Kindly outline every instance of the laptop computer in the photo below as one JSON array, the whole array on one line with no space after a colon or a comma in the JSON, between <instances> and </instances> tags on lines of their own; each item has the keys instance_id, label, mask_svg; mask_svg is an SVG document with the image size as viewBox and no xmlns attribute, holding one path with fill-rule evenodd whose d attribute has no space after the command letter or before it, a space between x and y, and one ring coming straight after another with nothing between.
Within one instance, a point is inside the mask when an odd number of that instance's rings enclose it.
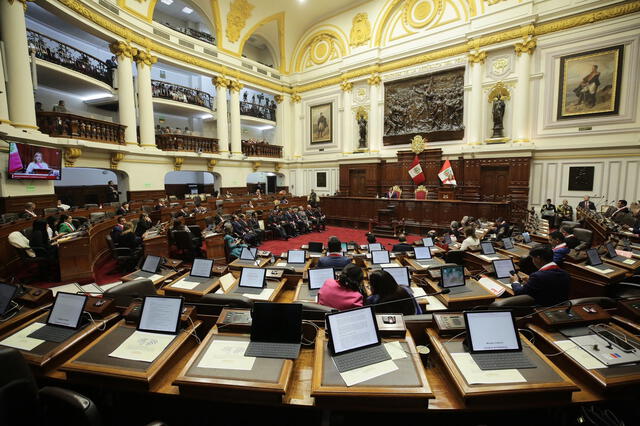
<instances>
[{"instance_id":1,"label":"laptop computer","mask_svg":"<svg viewBox=\"0 0 640 426\"><path fill-rule=\"evenodd\" d=\"M443 289L449 289L451 294L458 294L472 291L468 287L467 289L464 273L464 267L456 265L457 266L443 266L441 269L441 276L440 287Z\"/></svg>"},{"instance_id":2,"label":"laptop computer","mask_svg":"<svg viewBox=\"0 0 640 426\"><path fill-rule=\"evenodd\" d=\"M157 274L160 268L160 265L162 261L162 257L151 255L147 255L140 271L136 275L143 278L149 278L152 276Z\"/></svg>"},{"instance_id":3,"label":"laptop computer","mask_svg":"<svg viewBox=\"0 0 640 426\"><path fill-rule=\"evenodd\" d=\"M323 253L323 243L321 242L309 242L308 245L308 249L310 253L319 254Z\"/></svg>"},{"instance_id":4,"label":"laptop computer","mask_svg":"<svg viewBox=\"0 0 640 426\"><path fill-rule=\"evenodd\" d=\"M87 298L87 295L83 295L61 292L57 292L54 303L47 318L46 325L35 331L28 336L32 338L59 343L64 341L71 337L80 328L81 318Z\"/></svg>"},{"instance_id":5,"label":"laptop computer","mask_svg":"<svg viewBox=\"0 0 640 426\"><path fill-rule=\"evenodd\" d=\"M500 257L496 255L495 249L492 243L490 242L481 242L480 245L482 254L490 259L497 259Z\"/></svg>"},{"instance_id":6,"label":"laptop computer","mask_svg":"<svg viewBox=\"0 0 640 426\"><path fill-rule=\"evenodd\" d=\"M389 268L382 268L382 270L388 272L394 279L399 286L408 287L410 286L410 276L409 271L407 267L391 267Z\"/></svg>"},{"instance_id":7,"label":"laptop computer","mask_svg":"<svg viewBox=\"0 0 640 426\"><path fill-rule=\"evenodd\" d=\"M511 274L515 274L515 267L511 258L507 259L494 260L492 261L497 280L505 284L510 284L510 280Z\"/></svg>"},{"instance_id":8,"label":"laptop computer","mask_svg":"<svg viewBox=\"0 0 640 426\"><path fill-rule=\"evenodd\" d=\"M301 344L302 324L302 304L294 303L281 303L255 302L251 313L252 317L250 342L244 354L246 356L285 359L296 359L299 354Z\"/></svg>"},{"instance_id":9,"label":"laptop computer","mask_svg":"<svg viewBox=\"0 0 640 426\"><path fill-rule=\"evenodd\" d=\"M138 331L167 334L177 334L180 328L180 317L182 313L184 301L182 297L152 296L146 296L143 301L137 328Z\"/></svg>"},{"instance_id":10,"label":"laptop computer","mask_svg":"<svg viewBox=\"0 0 640 426\"><path fill-rule=\"evenodd\" d=\"M384 250L383 245L380 243L371 243L367 245L369 253L370 252L380 250Z\"/></svg>"},{"instance_id":11,"label":"laptop computer","mask_svg":"<svg viewBox=\"0 0 640 426\"><path fill-rule=\"evenodd\" d=\"M502 238L503 248L506 250L510 250L514 249L514 245L512 240L508 237L504 238Z\"/></svg>"},{"instance_id":12,"label":"laptop computer","mask_svg":"<svg viewBox=\"0 0 640 426\"><path fill-rule=\"evenodd\" d=\"M390 259L389 252L385 250L375 250L371 252L371 261L374 268L385 267L391 267L398 265L394 263L390 263Z\"/></svg>"},{"instance_id":13,"label":"laptop computer","mask_svg":"<svg viewBox=\"0 0 640 426\"><path fill-rule=\"evenodd\" d=\"M332 268L316 268L308 270L308 292L311 297L316 297L321 287L323 286L327 279L335 279L335 270Z\"/></svg>"},{"instance_id":14,"label":"laptop computer","mask_svg":"<svg viewBox=\"0 0 640 426\"><path fill-rule=\"evenodd\" d=\"M628 259L623 256L618 255L615 248L612 243L606 243L605 246L607 250L607 253L610 259L616 261L623 262Z\"/></svg>"},{"instance_id":15,"label":"laptop computer","mask_svg":"<svg viewBox=\"0 0 640 426\"><path fill-rule=\"evenodd\" d=\"M240 278L237 289L233 292L243 294L260 294L266 286L266 269L260 268L242 268Z\"/></svg>"},{"instance_id":16,"label":"laptop computer","mask_svg":"<svg viewBox=\"0 0 640 426\"><path fill-rule=\"evenodd\" d=\"M464 311L466 330L466 342L471 356L481 370L519 369L536 368L535 364L522 352L522 346L517 330L514 317L511 311Z\"/></svg>"},{"instance_id":17,"label":"laptop computer","mask_svg":"<svg viewBox=\"0 0 640 426\"><path fill-rule=\"evenodd\" d=\"M252 249L247 247L243 247L241 251L240 257L237 260L238 263L245 264L255 264L257 253L257 249Z\"/></svg>"},{"instance_id":18,"label":"laptop computer","mask_svg":"<svg viewBox=\"0 0 640 426\"><path fill-rule=\"evenodd\" d=\"M434 245L433 238L431 237L424 237L426 238L422 238L423 245L426 247L433 247Z\"/></svg>"},{"instance_id":19,"label":"laptop computer","mask_svg":"<svg viewBox=\"0 0 640 426\"><path fill-rule=\"evenodd\" d=\"M337 370L341 373L391 359L390 355L382 343L378 330L373 306L365 307L327 314L325 319L326 327L329 337L328 346Z\"/></svg>"},{"instance_id":20,"label":"laptop computer","mask_svg":"<svg viewBox=\"0 0 640 426\"><path fill-rule=\"evenodd\" d=\"M588 257L589 264L594 267L600 270L604 270L609 269L607 265L604 264L595 248L591 248L586 250L586 253Z\"/></svg>"},{"instance_id":21,"label":"laptop computer","mask_svg":"<svg viewBox=\"0 0 640 426\"><path fill-rule=\"evenodd\" d=\"M529 233L527 232L522 232L521 236L522 234L523 242L526 244L532 243L530 242L532 241Z\"/></svg>"},{"instance_id":22,"label":"laptop computer","mask_svg":"<svg viewBox=\"0 0 640 426\"><path fill-rule=\"evenodd\" d=\"M439 262L435 259L432 256L430 247L426 246L421 247L419 246L413 248L415 260L420 266L427 267L432 266L439 265Z\"/></svg>"},{"instance_id":23,"label":"laptop computer","mask_svg":"<svg viewBox=\"0 0 640 426\"><path fill-rule=\"evenodd\" d=\"M17 291L18 287L4 283L0 283L0 317L4 316L10 310L11 303Z\"/></svg>"},{"instance_id":24,"label":"laptop computer","mask_svg":"<svg viewBox=\"0 0 640 426\"><path fill-rule=\"evenodd\" d=\"M305 264L306 260L306 252L303 250L289 250L287 254L287 263L290 264Z\"/></svg>"},{"instance_id":25,"label":"laptop computer","mask_svg":"<svg viewBox=\"0 0 640 426\"><path fill-rule=\"evenodd\" d=\"M195 258L193 262L189 276L189 281L205 282L211 278L214 261L213 259Z\"/></svg>"}]
</instances>

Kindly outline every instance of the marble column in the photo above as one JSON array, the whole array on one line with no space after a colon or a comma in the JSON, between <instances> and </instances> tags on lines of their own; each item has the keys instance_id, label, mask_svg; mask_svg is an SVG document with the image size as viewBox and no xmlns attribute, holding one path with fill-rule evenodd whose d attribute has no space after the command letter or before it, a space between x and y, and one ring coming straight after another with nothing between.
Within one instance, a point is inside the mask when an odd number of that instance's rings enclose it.
<instances>
[{"instance_id":1,"label":"marble column","mask_svg":"<svg viewBox=\"0 0 640 426\"><path fill-rule=\"evenodd\" d=\"M296 160L300 160L302 158L303 146L305 142L302 136L302 127L303 123L301 99L300 95L295 91L291 97L291 101L293 105L293 121L292 119L293 131L292 145L293 159Z\"/></svg>"},{"instance_id":2,"label":"marble column","mask_svg":"<svg viewBox=\"0 0 640 426\"><path fill-rule=\"evenodd\" d=\"M381 125L383 117L380 111L381 77L376 73L367 79L367 81L370 87L370 111L368 123L368 142L369 152L376 153L380 152L382 145L382 129Z\"/></svg>"},{"instance_id":3,"label":"marble column","mask_svg":"<svg viewBox=\"0 0 640 426\"><path fill-rule=\"evenodd\" d=\"M230 89L230 124L231 154L241 156L242 154L241 127L240 112L240 99L239 94L244 85L238 81L232 81L229 87Z\"/></svg>"},{"instance_id":4,"label":"marble column","mask_svg":"<svg viewBox=\"0 0 640 426\"><path fill-rule=\"evenodd\" d=\"M353 123L352 100L352 83L345 80L341 83L342 95L342 137L341 135L342 140L341 145L343 154L349 154L355 152L358 146L357 139L354 138L353 133Z\"/></svg>"},{"instance_id":5,"label":"marble column","mask_svg":"<svg viewBox=\"0 0 640 426\"><path fill-rule=\"evenodd\" d=\"M276 145L282 146L283 158L285 155L285 142L288 138L288 128L286 124L287 120L285 116L285 96L281 95L276 95L274 98L277 104L276 115L275 142Z\"/></svg>"},{"instance_id":6,"label":"marble column","mask_svg":"<svg viewBox=\"0 0 640 426\"><path fill-rule=\"evenodd\" d=\"M216 87L216 115L217 135L220 154L229 152L229 127L227 109L227 88L230 81L223 76L218 76L213 79L213 83Z\"/></svg>"},{"instance_id":7,"label":"marble column","mask_svg":"<svg viewBox=\"0 0 640 426\"><path fill-rule=\"evenodd\" d=\"M34 102L34 92L27 37L25 18L26 0L21 1L15 0L0 0L0 18L1 34L4 45L6 73L5 77L10 83L7 87L7 100L10 120L12 125L19 128L37 130L36 117Z\"/></svg>"},{"instance_id":8,"label":"marble column","mask_svg":"<svg viewBox=\"0 0 640 426\"><path fill-rule=\"evenodd\" d=\"M536 46L536 40L533 38L529 38L520 43L516 43L515 47L515 51L518 57L516 68L517 80L517 84L513 103L514 107L513 114L513 142L526 143L530 142L530 110L529 106L530 90L530 62Z\"/></svg>"},{"instance_id":9,"label":"marble column","mask_svg":"<svg viewBox=\"0 0 640 426\"><path fill-rule=\"evenodd\" d=\"M117 95L118 93L119 123L125 126L125 140L128 145L138 145L137 139L136 124L137 124L135 106L135 97L132 66L132 59L134 50L127 42L114 42L110 44L110 50L117 58L118 66L116 71L118 83Z\"/></svg>"},{"instance_id":10,"label":"marble column","mask_svg":"<svg viewBox=\"0 0 640 426\"><path fill-rule=\"evenodd\" d=\"M469 105L467 143L473 145L477 145L482 143L483 102L482 101L482 74L484 62L487 55L485 51L479 51L469 54L469 63L471 67L471 93Z\"/></svg>"},{"instance_id":11,"label":"marble column","mask_svg":"<svg viewBox=\"0 0 640 426\"><path fill-rule=\"evenodd\" d=\"M0 52L0 126L6 126L10 125L9 114L6 92L5 79L3 62L6 61L6 57L2 57L2 52Z\"/></svg>"},{"instance_id":12,"label":"marble column","mask_svg":"<svg viewBox=\"0 0 640 426\"><path fill-rule=\"evenodd\" d=\"M139 118L140 140L140 145L144 147L156 147L155 136L155 132L152 91L151 86L151 65L157 62L157 58L153 56L148 52L138 50L134 56L137 66L137 78L138 96Z\"/></svg>"}]
</instances>

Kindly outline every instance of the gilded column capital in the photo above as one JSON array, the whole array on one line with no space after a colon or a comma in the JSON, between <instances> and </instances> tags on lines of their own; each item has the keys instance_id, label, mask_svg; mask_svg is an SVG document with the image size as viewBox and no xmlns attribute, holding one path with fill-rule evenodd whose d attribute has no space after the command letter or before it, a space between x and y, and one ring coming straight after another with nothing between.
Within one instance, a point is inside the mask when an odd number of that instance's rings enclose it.
<instances>
[{"instance_id":1,"label":"gilded column capital","mask_svg":"<svg viewBox=\"0 0 640 426\"><path fill-rule=\"evenodd\" d=\"M225 75L221 75L217 76L212 79L212 83L218 88L225 87L225 88L229 86L230 82L231 81L223 76Z\"/></svg>"},{"instance_id":2,"label":"gilded column capital","mask_svg":"<svg viewBox=\"0 0 640 426\"><path fill-rule=\"evenodd\" d=\"M237 80L233 80L235 81L231 81L229 85L229 89L233 92L238 93L241 91L244 86L245 85L241 83Z\"/></svg>"},{"instance_id":3,"label":"gilded column capital","mask_svg":"<svg viewBox=\"0 0 640 426\"><path fill-rule=\"evenodd\" d=\"M351 91L353 87L353 83L348 81L346 78L343 78L340 84L340 87L343 92L347 92Z\"/></svg>"},{"instance_id":4,"label":"gilded column capital","mask_svg":"<svg viewBox=\"0 0 640 426\"><path fill-rule=\"evenodd\" d=\"M65 148L64 153L65 167L73 167L76 161L82 154L82 149L77 147L69 147Z\"/></svg>"},{"instance_id":5,"label":"gilded column capital","mask_svg":"<svg viewBox=\"0 0 640 426\"><path fill-rule=\"evenodd\" d=\"M479 51L469 53L468 58L469 62L473 64L484 64L485 61L487 57L487 52L478 50Z\"/></svg>"},{"instance_id":6,"label":"gilded column capital","mask_svg":"<svg viewBox=\"0 0 640 426\"><path fill-rule=\"evenodd\" d=\"M32 2L36 0L17 0L19 2L23 4L23 8L26 13L27 7L27 2L32 1ZM16 0L12 0L8 0L10 5L13 5Z\"/></svg>"},{"instance_id":7,"label":"gilded column capital","mask_svg":"<svg viewBox=\"0 0 640 426\"><path fill-rule=\"evenodd\" d=\"M285 99L283 95L275 95L274 98L277 104L281 104L284 100Z\"/></svg>"},{"instance_id":8,"label":"gilded column capital","mask_svg":"<svg viewBox=\"0 0 640 426\"><path fill-rule=\"evenodd\" d=\"M378 85L383 81L378 73L374 73L367 79L367 83L371 86L376 86Z\"/></svg>"},{"instance_id":9,"label":"gilded column capital","mask_svg":"<svg viewBox=\"0 0 640 426\"><path fill-rule=\"evenodd\" d=\"M209 172L212 172L217 163L217 160L212 158L210 159L208 159L206 165Z\"/></svg>"},{"instance_id":10,"label":"gilded column capital","mask_svg":"<svg viewBox=\"0 0 640 426\"><path fill-rule=\"evenodd\" d=\"M184 160L184 158L180 157L175 157L174 160L174 170L176 171L180 171L182 167Z\"/></svg>"},{"instance_id":11,"label":"gilded column capital","mask_svg":"<svg viewBox=\"0 0 640 426\"><path fill-rule=\"evenodd\" d=\"M532 55L537 45L537 40L533 37L529 37L524 39L522 43L516 43L514 47L516 55L519 56L523 53L528 53L526 54Z\"/></svg>"},{"instance_id":12,"label":"gilded column capital","mask_svg":"<svg viewBox=\"0 0 640 426\"><path fill-rule=\"evenodd\" d=\"M252 164L252 168L255 173L259 168L262 165L260 161L254 161Z\"/></svg>"},{"instance_id":13,"label":"gilded column capital","mask_svg":"<svg viewBox=\"0 0 640 426\"><path fill-rule=\"evenodd\" d=\"M146 65L150 66L158 62L158 58L152 55L148 49L146 51L133 48L133 58L135 62L142 65Z\"/></svg>"},{"instance_id":14,"label":"gilded column capital","mask_svg":"<svg viewBox=\"0 0 640 426\"><path fill-rule=\"evenodd\" d=\"M118 169L119 162L123 160L125 157L125 153L123 152L117 151L119 152L113 152L111 153L110 164L110 168L114 170Z\"/></svg>"},{"instance_id":15,"label":"gilded column capital","mask_svg":"<svg viewBox=\"0 0 640 426\"><path fill-rule=\"evenodd\" d=\"M111 43L110 42L109 47L110 51L117 57L125 57L132 58L134 53L135 48L134 48L126 41L115 41Z\"/></svg>"},{"instance_id":16,"label":"gilded column capital","mask_svg":"<svg viewBox=\"0 0 640 426\"><path fill-rule=\"evenodd\" d=\"M301 97L299 93L296 91L295 90L291 96L291 102L294 103L298 103L301 101Z\"/></svg>"}]
</instances>

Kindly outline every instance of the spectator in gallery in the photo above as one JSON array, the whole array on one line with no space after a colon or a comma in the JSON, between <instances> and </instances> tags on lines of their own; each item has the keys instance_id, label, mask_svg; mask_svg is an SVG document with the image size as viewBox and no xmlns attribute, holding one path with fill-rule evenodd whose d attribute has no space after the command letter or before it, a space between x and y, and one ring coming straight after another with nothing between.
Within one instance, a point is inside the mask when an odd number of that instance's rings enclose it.
<instances>
[{"instance_id":1,"label":"spectator in gallery","mask_svg":"<svg viewBox=\"0 0 640 426\"><path fill-rule=\"evenodd\" d=\"M38 112L43 112L43 106L42 102L35 102L35 111Z\"/></svg>"},{"instance_id":2,"label":"spectator in gallery","mask_svg":"<svg viewBox=\"0 0 640 426\"><path fill-rule=\"evenodd\" d=\"M65 101L63 100L59 100L57 105L53 106L53 112L67 113L67 109L65 105Z\"/></svg>"},{"instance_id":3,"label":"spectator in gallery","mask_svg":"<svg viewBox=\"0 0 640 426\"><path fill-rule=\"evenodd\" d=\"M66 211L70 209L70 206L67 204L63 204L61 200L59 199L58 198L56 207L57 207L59 211Z\"/></svg>"}]
</instances>

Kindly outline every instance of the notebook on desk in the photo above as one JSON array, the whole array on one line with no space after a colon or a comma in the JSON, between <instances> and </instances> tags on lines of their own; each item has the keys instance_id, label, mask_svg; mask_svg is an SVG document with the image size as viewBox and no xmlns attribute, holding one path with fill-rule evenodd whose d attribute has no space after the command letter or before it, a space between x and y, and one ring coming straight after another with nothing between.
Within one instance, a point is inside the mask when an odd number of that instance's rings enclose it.
<instances>
[{"instance_id":1,"label":"notebook on desk","mask_svg":"<svg viewBox=\"0 0 640 426\"><path fill-rule=\"evenodd\" d=\"M426 247L433 247L434 245L433 238L431 237L424 237L423 239L422 237L423 246Z\"/></svg>"},{"instance_id":2,"label":"notebook on desk","mask_svg":"<svg viewBox=\"0 0 640 426\"><path fill-rule=\"evenodd\" d=\"M394 279L399 286L410 287L410 276L409 271L407 267L386 267L381 269L389 273Z\"/></svg>"},{"instance_id":3,"label":"notebook on desk","mask_svg":"<svg viewBox=\"0 0 640 426\"><path fill-rule=\"evenodd\" d=\"M251 312L252 317L250 342L243 356L285 359L294 359L298 357L301 345L302 323L302 304L294 303L283 303L255 302Z\"/></svg>"},{"instance_id":4,"label":"notebook on desk","mask_svg":"<svg viewBox=\"0 0 640 426\"><path fill-rule=\"evenodd\" d=\"M378 250L384 250L384 249L381 243L369 243L367 247L368 251L370 252Z\"/></svg>"},{"instance_id":5,"label":"notebook on desk","mask_svg":"<svg viewBox=\"0 0 640 426\"><path fill-rule=\"evenodd\" d=\"M287 253L287 264L297 265L301 265L305 264L306 260L306 252L303 250L289 250Z\"/></svg>"},{"instance_id":6,"label":"notebook on desk","mask_svg":"<svg viewBox=\"0 0 640 426\"><path fill-rule=\"evenodd\" d=\"M377 326L373 306L327 314L325 319L326 327L329 337L329 347L336 369L341 373L392 359L382 343Z\"/></svg>"},{"instance_id":7,"label":"notebook on desk","mask_svg":"<svg viewBox=\"0 0 640 426\"><path fill-rule=\"evenodd\" d=\"M255 265L256 263L257 252L257 248L253 248L243 247L241 251L241 253L239 257L236 261L237 263L249 265Z\"/></svg>"},{"instance_id":8,"label":"notebook on desk","mask_svg":"<svg viewBox=\"0 0 640 426\"><path fill-rule=\"evenodd\" d=\"M375 250L371 252L371 260L373 269L377 269L383 267L390 267L399 266L395 263L390 263L390 256L388 251L384 250Z\"/></svg>"},{"instance_id":9,"label":"notebook on desk","mask_svg":"<svg viewBox=\"0 0 640 426\"><path fill-rule=\"evenodd\" d=\"M457 266L443 266L441 269L440 287L443 289L448 289L450 294L459 294L472 291L466 286L464 271L464 267L456 265Z\"/></svg>"},{"instance_id":10,"label":"notebook on desk","mask_svg":"<svg viewBox=\"0 0 640 426\"><path fill-rule=\"evenodd\" d=\"M610 259L615 261L622 262L624 262L630 260L623 256L618 255L615 248L612 243L606 243L605 246L607 250L607 253ZM635 263L635 261L632 262Z\"/></svg>"},{"instance_id":11,"label":"notebook on desk","mask_svg":"<svg viewBox=\"0 0 640 426\"><path fill-rule=\"evenodd\" d=\"M532 240L531 239L529 232L522 232L522 234L523 242L526 244L530 244Z\"/></svg>"},{"instance_id":12,"label":"notebook on desk","mask_svg":"<svg viewBox=\"0 0 640 426\"><path fill-rule=\"evenodd\" d=\"M235 293L246 294L259 294L266 288L266 269L260 268L242 268L239 282Z\"/></svg>"},{"instance_id":13,"label":"notebook on desk","mask_svg":"<svg viewBox=\"0 0 640 426\"><path fill-rule=\"evenodd\" d=\"M328 279L335 279L335 270L332 268L316 268L308 270L308 292L310 297L317 297L318 293L320 289Z\"/></svg>"},{"instance_id":14,"label":"notebook on desk","mask_svg":"<svg viewBox=\"0 0 640 426\"><path fill-rule=\"evenodd\" d=\"M195 258L193 262L191 270L188 277L182 279L172 284L170 286L174 288L195 289L200 283L205 283L211 280L213 264L215 260L211 259Z\"/></svg>"},{"instance_id":15,"label":"notebook on desk","mask_svg":"<svg viewBox=\"0 0 640 426\"><path fill-rule=\"evenodd\" d=\"M59 343L68 339L80 329L81 319L85 304L88 297L84 295L75 294L62 292L58 292L52 307L47 318L46 325L31 333L28 337L53 342Z\"/></svg>"},{"instance_id":16,"label":"notebook on desk","mask_svg":"<svg viewBox=\"0 0 640 426\"><path fill-rule=\"evenodd\" d=\"M19 287L3 283L0 283L0 318L12 310L10 309L11 303Z\"/></svg>"},{"instance_id":17,"label":"notebook on desk","mask_svg":"<svg viewBox=\"0 0 640 426\"><path fill-rule=\"evenodd\" d=\"M321 242L309 242L308 245L308 249L310 253L315 254L322 254L323 250L323 243Z\"/></svg>"}]
</instances>

